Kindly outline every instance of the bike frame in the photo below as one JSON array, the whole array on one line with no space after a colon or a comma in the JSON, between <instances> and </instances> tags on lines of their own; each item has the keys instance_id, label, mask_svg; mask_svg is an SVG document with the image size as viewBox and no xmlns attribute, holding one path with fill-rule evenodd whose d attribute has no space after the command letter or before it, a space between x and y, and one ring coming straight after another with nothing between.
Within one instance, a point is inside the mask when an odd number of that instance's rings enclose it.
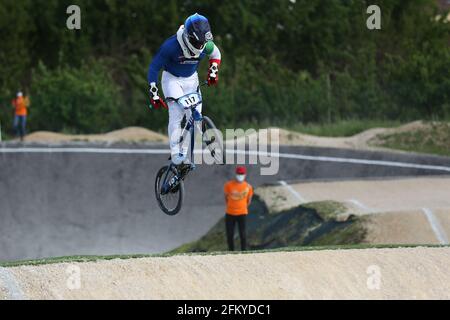
<instances>
[{"instance_id":1,"label":"bike frame","mask_svg":"<svg viewBox=\"0 0 450 320\"><path fill-rule=\"evenodd\" d=\"M176 99L174 98L168 98L167 101L173 101L177 103L181 107L186 110L190 110L191 114L184 127L180 136L179 142L180 148L188 133L190 133L190 150L190 157L192 161L193 157L195 142L195 122L203 120L202 115L198 112L196 108L203 103L201 92L196 92L194 93L186 94ZM181 101L195 94L199 100L188 108L184 107ZM175 165L172 163L170 163L169 168L165 174L163 181L163 186L165 186L167 182L167 178L169 173ZM174 177L177 181L169 181L169 187L172 188L176 182L177 185L182 178L178 176L178 172Z\"/></svg>"}]
</instances>

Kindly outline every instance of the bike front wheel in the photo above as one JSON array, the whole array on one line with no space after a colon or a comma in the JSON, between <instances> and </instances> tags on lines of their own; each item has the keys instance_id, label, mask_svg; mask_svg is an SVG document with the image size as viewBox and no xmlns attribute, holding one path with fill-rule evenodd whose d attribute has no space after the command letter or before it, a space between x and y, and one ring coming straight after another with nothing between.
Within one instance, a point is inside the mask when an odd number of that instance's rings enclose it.
<instances>
[{"instance_id":1,"label":"bike front wheel","mask_svg":"<svg viewBox=\"0 0 450 320\"><path fill-rule=\"evenodd\" d=\"M163 166L158 172L155 181L155 193L158 204L162 211L166 214L172 216L178 214L181 209L183 201L184 195L184 185L182 180L180 179L175 185L170 187L170 182L174 179L178 179L179 175L175 167L171 166Z\"/></svg>"},{"instance_id":2,"label":"bike front wheel","mask_svg":"<svg viewBox=\"0 0 450 320\"><path fill-rule=\"evenodd\" d=\"M216 164L225 165L226 155L225 146L221 132L217 128L213 122L209 117L205 116L204 115L202 123L202 139L203 145L208 151Z\"/></svg>"}]
</instances>

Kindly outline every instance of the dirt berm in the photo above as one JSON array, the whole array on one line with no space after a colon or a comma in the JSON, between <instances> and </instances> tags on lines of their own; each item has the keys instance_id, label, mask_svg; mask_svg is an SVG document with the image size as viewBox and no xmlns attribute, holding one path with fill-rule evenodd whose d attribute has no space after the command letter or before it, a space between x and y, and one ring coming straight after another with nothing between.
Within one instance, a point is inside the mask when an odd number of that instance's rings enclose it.
<instances>
[{"instance_id":1,"label":"dirt berm","mask_svg":"<svg viewBox=\"0 0 450 320\"><path fill-rule=\"evenodd\" d=\"M184 255L168 257L159 257L77 263L65 263L36 266L23 266L8 268L9 278L14 280L15 284L9 285L9 289L22 290L23 298L30 299L450 299L450 274L447 269L450 262L450 247L417 247L413 248L332 250L255 253L219 255ZM79 286L74 286L77 282L69 279L79 267ZM6 299L10 294L4 284L0 294Z\"/></svg>"}]
</instances>

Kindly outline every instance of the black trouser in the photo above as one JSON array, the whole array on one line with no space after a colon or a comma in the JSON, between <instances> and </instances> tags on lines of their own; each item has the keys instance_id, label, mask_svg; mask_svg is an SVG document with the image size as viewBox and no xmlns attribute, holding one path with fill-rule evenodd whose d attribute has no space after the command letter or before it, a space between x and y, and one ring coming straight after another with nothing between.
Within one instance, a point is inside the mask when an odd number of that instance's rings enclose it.
<instances>
[{"instance_id":1,"label":"black trouser","mask_svg":"<svg viewBox=\"0 0 450 320\"><path fill-rule=\"evenodd\" d=\"M246 250L246 215L237 215L239 216L226 214L225 216L226 230L228 246L230 251L234 251L234 233L236 221L238 224L239 231L241 246L241 250L244 251Z\"/></svg>"},{"instance_id":2,"label":"black trouser","mask_svg":"<svg viewBox=\"0 0 450 320\"><path fill-rule=\"evenodd\" d=\"M17 134L22 140L26 133L26 124L27 116L21 115L15 115L14 117L14 121L13 125L16 132L16 136Z\"/></svg>"}]
</instances>

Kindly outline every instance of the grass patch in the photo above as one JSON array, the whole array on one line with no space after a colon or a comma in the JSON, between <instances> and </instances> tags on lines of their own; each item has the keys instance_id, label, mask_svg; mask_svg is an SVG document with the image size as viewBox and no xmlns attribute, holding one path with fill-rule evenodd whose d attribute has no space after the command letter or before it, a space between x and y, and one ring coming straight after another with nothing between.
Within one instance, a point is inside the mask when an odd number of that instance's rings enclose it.
<instances>
[{"instance_id":1,"label":"grass patch","mask_svg":"<svg viewBox=\"0 0 450 320\"><path fill-rule=\"evenodd\" d=\"M15 137L16 136L7 132L2 129L1 136L2 140L0 142L8 141L14 139Z\"/></svg>"},{"instance_id":2,"label":"grass patch","mask_svg":"<svg viewBox=\"0 0 450 320\"><path fill-rule=\"evenodd\" d=\"M361 221L357 218L352 224L346 225L341 228L337 228L332 232L323 234L314 240L311 244L319 246L325 246L330 243L359 243L364 239L366 235L366 231Z\"/></svg>"},{"instance_id":3,"label":"grass patch","mask_svg":"<svg viewBox=\"0 0 450 320\"><path fill-rule=\"evenodd\" d=\"M414 152L439 155L450 156L450 123L438 122L430 122L428 126L411 131L392 134L385 134L379 135L374 143L378 146L394 149Z\"/></svg>"},{"instance_id":4,"label":"grass patch","mask_svg":"<svg viewBox=\"0 0 450 320\"><path fill-rule=\"evenodd\" d=\"M398 121L382 120L362 120L354 119L352 120L343 120L331 123L324 123L318 124L314 123L308 124L301 124L301 123L291 126L287 126L286 129L303 133L317 136L336 137L348 137L362 132L369 129L381 127L386 128L396 127L402 124Z\"/></svg>"},{"instance_id":5,"label":"grass patch","mask_svg":"<svg viewBox=\"0 0 450 320\"><path fill-rule=\"evenodd\" d=\"M52 264L74 262L93 262L101 260L126 259L143 258L147 257L158 256L158 255L133 254L132 254L127 255L116 255L102 256L98 255L86 256L70 256L49 258L26 260L7 262L0 262L0 266L5 267L12 267L26 265L31 265L35 266L39 265Z\"/></svg>"},{"instance_id":6,"label":"grass patch","mask_svg":"<svg viewBox=\"0 0 450 320\"><path fill-rule=\"evenodd\" d=\"M278 127L297 132L307 134L318 136L333 137L349 137L369 129L380 127L387 128L396 127L402 125L402 122L390 120L368 120L350 119L346 120L341 120L330 123L310 123L306 124L298 123L294 124L284 123L276 123L267 121L263 121L258 123L243 123L238 126L244 130L253 129L257 130L261 129L265 129L269 127Z\"/></svg>"},{"instance_id":7,"label":"grass patch","mask_svg":"<svg viewBox=\"0 0 450 320\"><path fill-rule=\"evenodd\" d=\"M322 201L318 202L312 202L304 204L303 207L309 209L314 210L319 217L324 221L336 221L338 216L338 215L346 213L347 209L345 205L339 202L333 201Z\"/></svg>"},{"instance_id":8,"label":"grass patch","mask_svg":"<svg viewBox=\"0 0 450 320\"><path fill-rule=\"evenodd\" d=\"M233 252L227 251L199 252L176 253L172 252L161 254L142 254L99 256L70 256L31 260L27 260L7 262L0 262L0 267L36 266L63 263L77 263L103 261L118 259L126 260L144 258L167 258L179 255L186 256L214 256L221 255L244 254L257 254L283 252L321 251L328 250L353 250L376 249L414 248L418 247L437 248L441 248L450 247L450 245L424 244L417 245L413 244L383 244L379 245L365 244L358 244L354 245L330 245L298 246L258 250L251 250L243 252L237 251Z\"/></svg>"}]
</instances>

